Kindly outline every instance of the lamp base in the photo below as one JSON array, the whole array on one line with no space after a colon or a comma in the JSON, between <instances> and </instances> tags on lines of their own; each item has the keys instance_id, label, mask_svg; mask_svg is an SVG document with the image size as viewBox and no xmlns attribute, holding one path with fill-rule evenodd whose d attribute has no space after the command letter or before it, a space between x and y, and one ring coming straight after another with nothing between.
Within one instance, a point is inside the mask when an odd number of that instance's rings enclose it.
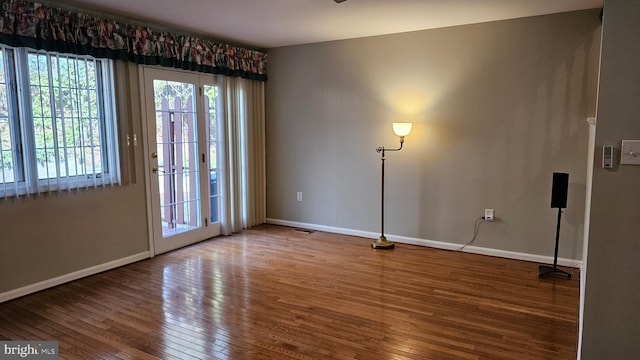
<instances>
[{"instance_id":1,"label":"lamp base","mask_svg":"<svg viewBox=\"0 0 640 360\"><path fill-rule=\"evenodd\" d=\"M372 248L377 249L386 250L393 249L395 245L394 242L388 241L384 235L383 234L380 238L372 242L371 245Z\"/></svg>"},{"instance_id":2,"label":"lamp base","mask_svg":"<svg viewBox=\"0 0 640 360\"><path fill-rule=\"evenodd\" d=\"M556 267L552 267L544 265L540 265L539 268L539 278L543 278L547 275L555 275L566 276L567 278L571 278L571 274Z\"/></svg>"}]
</instances>

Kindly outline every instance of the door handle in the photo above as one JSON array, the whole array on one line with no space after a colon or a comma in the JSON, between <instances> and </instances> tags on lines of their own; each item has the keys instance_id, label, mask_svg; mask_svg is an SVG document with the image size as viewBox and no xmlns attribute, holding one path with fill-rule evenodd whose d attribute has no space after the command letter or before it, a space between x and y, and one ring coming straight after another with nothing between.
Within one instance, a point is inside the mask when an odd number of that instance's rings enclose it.
<instances>
[{"instance_id":1,"label":"door handle","mask_svg":"<svg viewBox=\"0 0 640 360\"><path fill-rule=\"evenodd\" d=\"M157 173L158 171L158 167L153 167L152 170L153 173Z\"/></svg>"},{"instance_id":2,"label":"door handle","mask_svg":"<svg viewBox=\"0 0 640 360\"><path fill-rule=\"evenodd\" d=\"M157 158L158 157L157 152L153 152L151 155L152 158Z\"/></svg>"}]
</instances>

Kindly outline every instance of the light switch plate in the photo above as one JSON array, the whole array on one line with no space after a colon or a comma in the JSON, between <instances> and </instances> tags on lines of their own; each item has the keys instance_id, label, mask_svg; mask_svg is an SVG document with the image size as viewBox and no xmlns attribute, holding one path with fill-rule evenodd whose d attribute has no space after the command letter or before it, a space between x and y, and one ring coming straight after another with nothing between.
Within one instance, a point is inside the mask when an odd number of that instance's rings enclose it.
<instances>
[{"instance_id":1,"label":"light switch plate","mask_svg":"<svg viewBox=\"0 0 640 360\"><path fill-rule=\"evenodd\" d=\"M615 154L614 150L615 148L611 145L605 145L604 147L603 145L602 156L602 168L607 169L612 169L614 168L615 158Z\"/></svg>"},{"instance_id":2,"label":"light switch plate","mask_svg":"<svg viewBox=\"0 0 640 360\"><path fill-rule=\"evenodd\" d=\"M620 164L627 165L640 165L640 140L623 140L622 142L621 151Z\"/></svg>"}]
</instances>

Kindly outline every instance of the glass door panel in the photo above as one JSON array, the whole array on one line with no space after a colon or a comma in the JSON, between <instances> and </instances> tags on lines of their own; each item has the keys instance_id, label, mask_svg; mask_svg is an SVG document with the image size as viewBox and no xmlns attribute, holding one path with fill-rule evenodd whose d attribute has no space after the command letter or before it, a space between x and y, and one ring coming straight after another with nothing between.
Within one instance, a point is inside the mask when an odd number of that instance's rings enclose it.
<instances>
[{"instance_id":1,"label":"glass door panel","mask_svg":"<svg viewBox=\"0 0 640 360\"><path fill-rule=\"evenodd\" d=\"M195 85L193 84L162 80L154 80L153 84L155 104L156 132L156 153L158 157L158 190L160 194L160 201L162 229L162 236L166 237L198 228L202 226L200 210L201 206L201 198L199 188L199 168L197 160L198 149L197 132L197 118L195 102Z\"/></svg>"},{"instance_id":2,"label":"glass door panel","mask_svg":"<svg viewBox=\"0 0 640 360\"><path fill-rule=\"evenodd\" d=\"M206 137L207 159L209 175L209 210L210 220L213 224L219 221L219 202L217 156L217 128L219 101L219 87L212 85L204 85L204 92L205 116Z\"/></svg>"}]
</instances>

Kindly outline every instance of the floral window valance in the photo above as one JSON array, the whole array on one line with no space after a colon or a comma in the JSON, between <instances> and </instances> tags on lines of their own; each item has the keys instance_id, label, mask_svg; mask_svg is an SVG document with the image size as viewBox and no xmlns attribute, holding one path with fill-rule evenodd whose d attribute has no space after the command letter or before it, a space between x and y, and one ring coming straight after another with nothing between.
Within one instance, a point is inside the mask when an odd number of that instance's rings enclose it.
<instances>
[{"instance_id":1,"label":"floral window valance","mask_svg":"<svg viewBox=\"0 0 640 360\"><path fill-rule=\"evenodd\" d=\"M267 80L266 65L267 55L261 52L215 42L186 35L178 35L165 31L155 31L150 28L82 13L65 10L33 2L11 0L1 1L0 16L0 42L10 46L31 48L131 61L141 64L158 65L208 73L236 76L263 81Z\"/></svg>"}]
</instances>

